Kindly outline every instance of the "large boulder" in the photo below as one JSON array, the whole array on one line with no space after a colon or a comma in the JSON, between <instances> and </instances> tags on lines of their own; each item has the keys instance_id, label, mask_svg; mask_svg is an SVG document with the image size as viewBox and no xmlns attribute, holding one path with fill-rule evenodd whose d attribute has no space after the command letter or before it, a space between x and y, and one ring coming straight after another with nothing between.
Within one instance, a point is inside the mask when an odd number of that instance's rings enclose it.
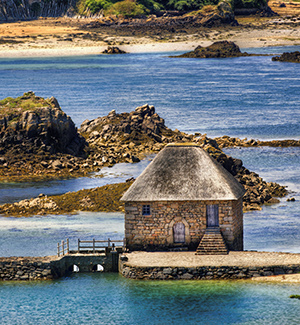
<instances>
[{"instance_id":1,"label":"large boulder","mask_svg":"<svg viewBox=\"0 0 300 325\"><path fill-rule=\"evenodd\" d=\"M252 55L245 52L241 52L239 47L233 42L229 41L218 41L207 47L198 46L193 51L185 53L181 55L177 56L170 56L172 57L195 58L224 58L233 57L250 56Z\"/></svg>"},{"instance_id":2,"label":"large boulder","mask_svg":"<svg viewBox=\"0 0 300 325\"><path fill-rule=\"evenodd\" d=\"M57 101L54 97L46 99L37 96L32 92L28 92L17 98L6 98L0 102L0 152L3 154L9 151L17 151L20 155L22 151L31 153L46 152L53 154L60 153L70 154L74 156L80 156L84 155L84 150L86 143L83 137L78 134L77 129L71 118L62 111Z\"/></svg>"}]
</instances>

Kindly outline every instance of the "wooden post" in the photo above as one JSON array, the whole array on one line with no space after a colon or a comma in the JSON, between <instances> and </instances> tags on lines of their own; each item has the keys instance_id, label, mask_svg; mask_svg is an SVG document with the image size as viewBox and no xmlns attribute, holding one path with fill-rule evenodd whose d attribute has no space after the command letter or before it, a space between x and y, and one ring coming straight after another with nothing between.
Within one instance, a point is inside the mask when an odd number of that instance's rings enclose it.
<instances>
[{"instance_id":1,"label":"wooden post","mask_svg":"<svg viewBox=\"0 0 300 325\"><path fill-rule=\"evenodd\" d=\"M62 249L62 255L64 255L64 243L63 239L61 243Z\"/></svg>"},{"instance_id":2,"label":"wooden post","mask_svg":"<svg viewBox=\"0 0 300 325\"><path fill-rule=\"evenodd\" d=\"M111 242L109 237L108 240L108 247L110 247L110 242Z\"/></svg>"},{"instance_id":3,"label":"wooden post","mask_svg":"<svg viewBox=\"0 0 300 325\"><path fill-rule=\"evenodd\" d=\"M67 254L69 254L69 238L67 238Z\"/></svg>"},{"instance_id":4,"label":"wooden post","mask_svg":"<svg viewBox=\"0 0 300 325\"><path fill-rule=\"evenodd\" d=\"M78 254L80 251L80 239L78 239Z\"/></svg>"},{"instance_id":5,"label":"wooden post","mask_svg":"<svg viewBox=\"0 0 300 325\"><path fill-rule=\"evenodd\" d=\"M57 252L59 258L60 255L60 245L58 242L57 247Z\"/></svg>"},{"instance_id":6,"label":"wooden post","mask_svg":"<svg viewBox=\"0 0 300 325\"><path fill-rule=\"evenodd\" d=\"M93 237L93 252L95 255L95 239Z\"/></svg>"}]
</instances>

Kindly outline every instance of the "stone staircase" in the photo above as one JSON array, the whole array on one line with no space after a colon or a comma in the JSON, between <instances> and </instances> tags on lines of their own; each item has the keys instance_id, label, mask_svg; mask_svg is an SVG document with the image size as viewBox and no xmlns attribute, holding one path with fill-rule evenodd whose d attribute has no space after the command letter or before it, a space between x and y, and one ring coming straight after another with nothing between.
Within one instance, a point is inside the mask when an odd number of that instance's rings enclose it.
<instances>
[{"instance_id":1,"label":"stone staircase","mask_svg":"<svg viewBox=\"0 0 300 325\"><path fill-rule=\"evenodd\" d=\"M228 254L228 249L221 233L219 227L211 227L206 229L205 233L201 241L200 242L196 251L196 255L224 255Z\"/></svg>"}]
</instances>

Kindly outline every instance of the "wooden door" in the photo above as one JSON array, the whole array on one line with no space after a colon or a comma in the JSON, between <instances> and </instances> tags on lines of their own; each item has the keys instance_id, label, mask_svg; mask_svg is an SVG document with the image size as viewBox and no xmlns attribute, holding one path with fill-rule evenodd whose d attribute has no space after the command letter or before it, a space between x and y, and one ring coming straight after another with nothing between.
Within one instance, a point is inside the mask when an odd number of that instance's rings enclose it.
<instances>
[{"instance_id":1,"label":"wooden door","mask_svg":"<svg viewBox=\"0 0 300 325\"><path fill-rule=\"evenodd\" d=\"M206 209L207 221L207 227L219 227L219 209L218 205L207 205Z\"/></svg>"},{"instance_id":2,"label":"wooden door","mask_svg":"<svg viewBox=\"0 0 300 325\"><path fill-rule=\"evenodd\" d=\"M183 223L179 222L175 224L174 223L173 230L174 243L185 243L185 225Z\"/></svg>"}]
</instances>

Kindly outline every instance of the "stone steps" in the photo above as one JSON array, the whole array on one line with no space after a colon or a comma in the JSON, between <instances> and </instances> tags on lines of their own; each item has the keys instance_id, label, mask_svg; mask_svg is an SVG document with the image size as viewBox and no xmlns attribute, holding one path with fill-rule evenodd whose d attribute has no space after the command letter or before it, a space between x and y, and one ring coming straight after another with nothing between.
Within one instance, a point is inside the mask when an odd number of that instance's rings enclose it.
<instances>
[{"instance_id":1,"label":"stone steps","mask_svg":"<svg viewBox=\"0 0 300 325\"><path fill-rule=\"evenodd\" d=\"M224 255L228 254L228 249L219 228L207 228L205 233L201 241L200 242L196 251L196 255Z\"/></svg>"}]
</instances>

